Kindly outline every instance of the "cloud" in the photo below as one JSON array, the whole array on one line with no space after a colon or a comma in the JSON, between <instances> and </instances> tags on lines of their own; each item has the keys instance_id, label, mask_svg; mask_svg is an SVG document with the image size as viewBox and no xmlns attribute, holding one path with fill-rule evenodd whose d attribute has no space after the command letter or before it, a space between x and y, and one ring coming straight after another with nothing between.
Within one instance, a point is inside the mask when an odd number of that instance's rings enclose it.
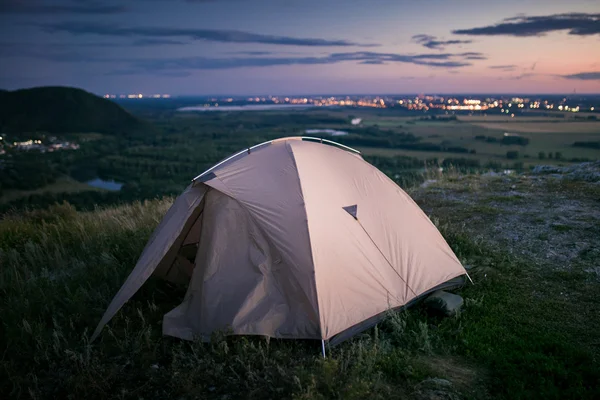
<instances>
[{"instance_id":1,"label":"cloud","mask_svg":"<svg viewBox=\"0 0 600 400\"><path fill-rule=\"evenodd\" d=\"M148 46L171 45L185 45L190 43L188 42L183 41L179 40L163 39L138 39L131 44L134 46L141 46L139 47Z\"/></svg>"},{"instance_id":2,"label":"cloud","mask_svg":"<svg viewBox=\"0 0 600 400\"><path fill-rule=\"evenodd\" d=\"M600 72L584 72L582 73L573 74L565 75L561 75L561 77L566 79L581 80L600 80Z\"/></svg>"},{"instance_id":3,"label":"cloud","mask_svg":"<svg viewBox=\"0 0 600 400\"><path fill-rule=\"evenodd\" d=\"M482 55L468 55L470 56L465 56L465 59L468 60L486 60L487 58L486 56Z\"/></svg>"},{"instance_id":4,"label":"cloud","mask_svg":"<svg viewBox=\"0 0 600 400\"><path fill-rule=\"evenodd\" d=\"M447 46L452 45L463 44L467 44L472 43L472 40L438 40L435 36L424 34L420 34L412 36L412 40L417 43L427 48L432 49L443 50Z\"/></svg>"},{"instance_id":5,"label":"cloud","mask_svg":"<svg viewBox=\"0 0 600 400\"><path fill-rule=\"evenodd\" d=\"M516 76L510 77L510 79L519 80L523 80L521 79L527 78L538 75L539 74L531 73L522 73L522 74Z\"/></svg>"},{"instance_id":6,"label":"cloud","mask_svg":"<svg viewBox=\"0 0 600 400\"><path fill-rule=\"evenodd\" d=\"M28 56L40 58L57 57L64 53L71 52L75 50L87 49L140 47L170 45L184 45L189 43L183 41L156 39L141 39L131 42L93 42L77 43L51 42L47 43L33 42L0 42L0 55L4 57L11 57ZM81 56L87 58L97 58L97 54L93 53L89 54L82 54Z\"/></svg>"},{"instance_id":7,"label":"cloud","mask_svg":"<svg viewBox=\"0 0 600 400\"><path fill-rule=\"evenodd\" d=\"M178 78L183 77L187 77L191 76L191 72L187 71L156 71L153 75L168 77L176 77ZM119 69L111 71L105 73L104 76L119 76L136 75L140 73L139 70L128 68L130 69Z\"/></svg>"},{"instance_id":8,"label":"cloud","mask_svg":"<svg viewBox=\"0 0 600 400\"><path fill-rule=\"evenodd\" d=\"M324 65L355 61L361 64L367 64L378 65L392 63L404 63L439 68L457 68L472 65L460 54L427 54L409 55L389 53L363 52L350 52L346 53L332 53L325 56L317 57L313 56L297 57L242 57L220 58L194 57L159 59L129 60L130 66L129 70L139 73L147 73L152 74L167 71L220 70L250 67L265 67L291 65Z\"/></svg>"},{"instance_id":9,"label":"cloud","mask_svg":"<svg viewBox=\"0 0 600 400\"><path fill-rule=\"evenodd\" d=\"M121 75L142 73L153 74L177 74L197 70L231 69L249 67L266 67L292 65L323 65L350 62L373 65L400 63L436 68L454 69L472 65L471 59L485 59L483 54L474 52L454 53L408 54L384 53L365 51L331 53L308 55L290 52L245 51L228 53L235 56L211 57L147 58L138 58L127 56L113 57L102 54L92 48L96 45L103 47L113 46L111 43L100 42L93 44L67 44L61 43L43 44L4 43L0 42L0 56L5 58L16 57L25 57L41 59L62 63L100 63L115 69L109 73ZM122 48L132 44L121 44ZM138 45L146 45L151 43L145 42Z\"/></svg>"},{"instance_id":10,"label":"cloud","mask_svg":"<svg viewBox=\"0 0 600 400\"><path fill-rule=\"evenodd\" d=\"M138 27L124 27L114 24L75 22L60 22L39 25L47 32L65 32L75 35L82 35L91 34L105 36L130 37L165 38L187 38L191 40L201 40L231 43L253 43L298 46L318 47L327 46L354 46L373 47L379 45L371 44L363 44L342 40L330 40L318 38L300 38L284 36L266 35L233 30L198 29L184 28Z\"/></svg>"},{"instance_id":11,"label":"cloud","mask_svg":"<svg viewBox=\"0 0 600 400\"><path fill-rule=\"evenodd\" d=\"M237 51L233 52L228 52L228 54L246 55L255 56L259 56L272 55L273 53L274 52L266 51Z\"/></svg>"},{"instance_id":12,"label":"cloud","mask_svg":"<svg viewBox=\"0 0 600 400\"><path fill-rule=\"evenodd\" d=\"M0 14L32 14L36 15L41 14L80 14L97 15L118 14L126 12L128 9L125 7L117 5L104 5L99 2L86 2L63 4L42 4L42 2L29 0L29 1L4 0L4 3L0 4Z\"/></svg>"},{"instance_id":13,"label":"cloud","mask_svg":"<svg viewBox=\"0 0 600 400\"><path fill-rule=\"evenodd\" d=\"M510 65L496 65L487 67L490 69L493 69L507 71L512 71L516 69L517 67L517 65L512 64Z\"/></svg>"},{"instance_id":14,"label":"cloud","mask_svg":"<svg viewBox=\"0 0 600 400\"><path fill-rule=\"evenodd\" d=\"M600 14L576 13L564 13L545 16L518 16L506 19L499 23L494 25L468 29L455 30L451 33L463 35L480 35L484 36L501 35L505 35L522 37L531 36L541 36L547 33L557 31L567 31L571 35L585 36L590 35L600 34Z\"/></svg>"},{"instance_id":15,"label":"cloud","mask_svg":"<svg viewBox=\"0 0 600 400\"><path fill-rule=\"evenodd\" d=\"M530 69L532 71L534 71L537 65L537 61L533 63Z\"/></svg>"}]
</instances>

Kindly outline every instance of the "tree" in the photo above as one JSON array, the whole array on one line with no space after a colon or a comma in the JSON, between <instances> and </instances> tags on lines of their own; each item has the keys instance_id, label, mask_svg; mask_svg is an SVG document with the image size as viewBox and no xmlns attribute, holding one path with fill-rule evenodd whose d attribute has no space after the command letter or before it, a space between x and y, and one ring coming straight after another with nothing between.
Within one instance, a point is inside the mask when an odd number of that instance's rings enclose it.
<instances>
[{"instance_id":1,"label":"tree","mask_svg":"<svg viewBox=\"0 0 600 400\"><path fill-rule=\"evenodd\" d=\"M538 158L541 160L545 159L546 157L546 156L545 152L539 152L538 154Z\"/></svg>"},{"instance_id":2,"label":"tree","mask_svg":"<svg viewBox=\"0 0 600 400\"><path fill-rule=\"evenodd\" d=\"M555 152L554 158L558 160L562 159L562 154L559 152Z\"/></svg>"},{"instance_id":3,"label":"tree","mask_svg":"<svg viewBox=\"0 0 600 400\"><path fill-rule=\"evenodd\" d=\"M518 159L519 157L519 152L517 151L508 151L506 154L507 159Z\"/></svg>"}]
</instances>

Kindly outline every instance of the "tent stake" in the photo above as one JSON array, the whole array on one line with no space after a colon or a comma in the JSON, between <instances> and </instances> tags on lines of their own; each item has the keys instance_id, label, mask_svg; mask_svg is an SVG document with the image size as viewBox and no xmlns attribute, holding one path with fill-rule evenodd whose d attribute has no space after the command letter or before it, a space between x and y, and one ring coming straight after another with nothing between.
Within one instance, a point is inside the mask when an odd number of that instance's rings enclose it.
<instances>
[{"instance_id":1,"label":"tent stake","mask_svg":"<svg viewBox=\"0 0 600 400\"><path fill-rule=\"evenodd\" d=\"M465 271L465 273L468 278L473 285L474 285L474 283L470 276L469 276L468 272Z\"/></svg>"},{"instance_id":2,"label":"tent stake","mask_svg":"<svg viewBox=\"0 0 600 400\"><path fill-rule=\"evenodd\" d=\"M324 340L322 340L322 354L323 358L326 358L325 345Z\"/></svg>"}]
</instances>

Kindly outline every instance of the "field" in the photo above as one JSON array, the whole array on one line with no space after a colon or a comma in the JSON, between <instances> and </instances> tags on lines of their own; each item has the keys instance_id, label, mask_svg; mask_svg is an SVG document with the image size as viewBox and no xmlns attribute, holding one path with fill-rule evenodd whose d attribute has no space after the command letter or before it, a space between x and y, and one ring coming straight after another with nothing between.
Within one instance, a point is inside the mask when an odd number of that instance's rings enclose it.
<instances>
[{"instance_id":1,"label":"field","mask_svg":"<svg viewBox=\"0 0 600 400\"><path fill-rule=\"evenodd\" d=\"M446 152L416 152L404 149L360 148L366 154L414 156L421 159L451 157L465 157L480 160L482 164L489 162L507 163L506 152L511 151L519 152L519 160L526 165L566 163L571 159L586 159L594 160L600 158L600 151L596 149L576 148L572 146L574 142L591 142L600 140L600 121L589 122L569 119L564 121L546 117L523 117L515 118L496 116L459 116L456 121L419 120L413 117L365 117L363 123L368 126L377 126L395 132L407 132L430 142L464 147L476 151L476 156L468 155L458 155ZM499 139L506 133L518 133L531 140L526 146L491 143L474 139L478 135L490 136ZM562 160L549 159L539 160L540 151L546 154L559 152Z\"/></svg>"}]
</instances>

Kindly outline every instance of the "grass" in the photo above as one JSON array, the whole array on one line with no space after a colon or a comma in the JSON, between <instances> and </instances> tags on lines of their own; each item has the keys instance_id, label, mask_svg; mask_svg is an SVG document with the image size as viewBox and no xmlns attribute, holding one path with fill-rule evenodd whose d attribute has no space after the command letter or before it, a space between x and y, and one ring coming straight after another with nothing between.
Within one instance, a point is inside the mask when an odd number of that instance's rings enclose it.
<instances>
[{"instance_id":1,"label":"grass","mask_svg":"<svg viewBox=\"0 0 600 400\"><path fill-rule=\"evenodd\" d=\"M527 200L526 199L525 197L521 195L516 194L514 195L501 195L489 196L484 200L487 202L496 203L494 202L503 203L511 203L518 204L523 202Z\"/></svg>"},{"instance_id":2,"label":"grass","mask_svg":"<svg viewBox=\"0 0 600 400\"><path fill-rule=\"evenodd\" d=\"M420 305L408 311L391 313L383 323L328 351L326 360L320 357L320 344L311 341L269 340L252 337L226 337L217 332L210 343L186 342L161 336L162 315L180 302L185 290L151 278L121 310L94 344L88 339L105 308L130 271L151 233L172 200L163 199L80 214L69 205L58 205L48 210L4 217L0 224L0 281L2 328L0 335L0 391L10 398L94 398L311 399L399 399L414 396L424 379L433 377L450 379L464 398L557 399L590 399L600 397L598 355L593 349L595 326L593 305L586 315L587 322L572 317L579 304L590 305L591 285L580 302L566 302L556 293L563 283L558 279L546 281L541 288L536 268L526 262L474 239L461 230L436 220L440 229L464 264L475 266L469 271L476 284L466 286L461 292L466 304L463 313L453 318L430 317Z\"/></svg>"},{"instance_id":3,"label":"grass","mask_svg":"<svg viewBox=\"0 0 600 400\"><path fill-rule=\"evenodd\" d=\"M551 228L558 232L566 232L570 231L575 228L571 226L562 224L553 224L552 223Z\"/></svg>"}]
</instances>

